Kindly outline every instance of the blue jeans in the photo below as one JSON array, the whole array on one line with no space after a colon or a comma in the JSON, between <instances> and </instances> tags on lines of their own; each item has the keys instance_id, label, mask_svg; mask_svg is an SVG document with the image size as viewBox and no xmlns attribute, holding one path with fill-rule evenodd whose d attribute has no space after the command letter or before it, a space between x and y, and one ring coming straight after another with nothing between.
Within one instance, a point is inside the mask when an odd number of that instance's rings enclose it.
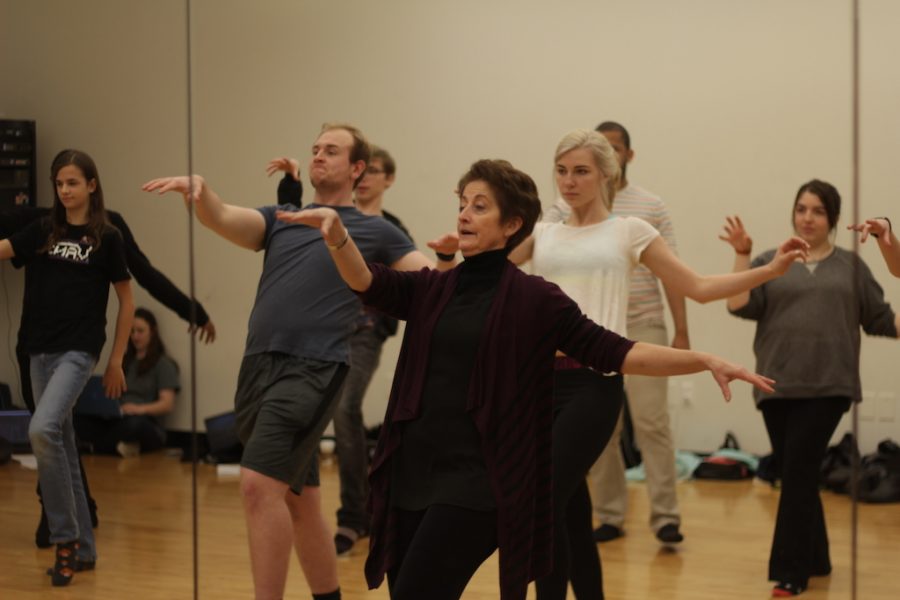
<instances>
[{"instance_id":1,"label":"blue jeans","mask_svg":"<svg viewBox=\"0 0 900 600\"><path fill-rule=\"evenodd\" d=\"M50 541L54 543L79 542L78 558L87 561L96 560L96 550L87 501L80 471L73 424L72 409L92 373L96 360L90 353L79 351L69 351L60 353L31 355L31 379L36 407L29 426L29 435L33 451L38 463L38 474L50 531Z\"/></svg>"}]
</instances>

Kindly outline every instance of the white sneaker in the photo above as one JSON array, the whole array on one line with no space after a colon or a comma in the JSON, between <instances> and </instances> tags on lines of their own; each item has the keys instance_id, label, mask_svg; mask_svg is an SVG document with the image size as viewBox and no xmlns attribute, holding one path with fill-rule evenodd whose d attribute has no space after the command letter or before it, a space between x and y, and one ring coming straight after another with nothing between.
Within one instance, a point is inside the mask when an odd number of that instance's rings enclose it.
<instances>
[{"instance_id":1,"label":"white sneaker","mask_svg":"<svg viewBox=\"0 0 900 600\"><path fill-rule=\"evenodd\" d=\"M140 454L140 444L136 442L127 442L121 441L117 443L116 449L120 456L126 458L135 457Z\"/></svg>"}]
</instances>

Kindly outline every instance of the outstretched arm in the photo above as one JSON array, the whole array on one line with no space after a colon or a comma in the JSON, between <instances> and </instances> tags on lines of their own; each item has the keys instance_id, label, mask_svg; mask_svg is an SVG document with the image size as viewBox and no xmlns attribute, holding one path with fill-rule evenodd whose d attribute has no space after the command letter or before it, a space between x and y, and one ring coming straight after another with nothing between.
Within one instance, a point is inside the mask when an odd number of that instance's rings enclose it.
<instances>
[{"instance_id":1,"label":"outstretched arm","mask_svg":"<svg viewBox=\"0 0 900 600\"><path fill-rule=\"evenodd\" d=\"M670 376L709 371L721 389L726 402L731 399L730 382L734 380L745 381L767 392L773 392L774 380L754 373L739 365L734 364L712 354L688 350L682 350L644 343L636 343L627 354L621 368L622 374L631 374L657 376Z\"/></svg>"},{"instance_id":2,"label":"outstretched arm","mask_svg":"<svg viewBox=\"0 0 900 600\"><path fill-rule=\"evenodd\" d=\"M191 323L191 314L192 304L196 311L196 323L188 327L191 333L197 333L201 342L210 343L215 339L215 327L201 303L193 300L185 294L164 274L153 266L138 245L127 223L119 213L109 210L107 213L111 223L119 230L123 239L126 262L129 270L137 283L149 292L151 296L189 323Z\"/></svg>"},{"instance_id":3,"label":"outstretched arm","mask_svg":"<svg viewBox=\"0 0 900 600\"><path fill-rule=\"evenodd\" d=\"M856 225L851 225L847 228L861 233L860 243L865 243L869 235L877 238L877 243L886 264L891 274L896 277L900 277L900 243L892 230L892 226L890 220L884 217L865 220L864 224Z\"/></svg>"},{"instance_id":4,"label":"outstretched arm","mask_svg":"<svg viewBox=\"0 0 900 600\"><path fill-rule=\"evenodd\" d=\"M204 178L198 175L193 176L169 177L151 180L143 185L142 189L149 192L156 191L160 194L171 192L181 193L186 204L193 203L199 221L206 226L223 237L239 246L253 250L261 250L264 246L266 226L262 214L253 209L231 205L224 203L215 192L206 185Z\"/></svg>"},{"instance_id":5,"label":"outstretched arm","mask_svg":"<svg viewBox=\"0 0 900 600\"><path fill-rule=\"evenodd\" d=\"M658 237L645 249L641 256L641 261L671 290L702 303L734 296L784 274L795 260L806 260L808 243L796 237L790 238L782 244L771 263L756 268L727 274L704 276L699 275L674 255L662 239Z\"/></svg>"}]
</instances>

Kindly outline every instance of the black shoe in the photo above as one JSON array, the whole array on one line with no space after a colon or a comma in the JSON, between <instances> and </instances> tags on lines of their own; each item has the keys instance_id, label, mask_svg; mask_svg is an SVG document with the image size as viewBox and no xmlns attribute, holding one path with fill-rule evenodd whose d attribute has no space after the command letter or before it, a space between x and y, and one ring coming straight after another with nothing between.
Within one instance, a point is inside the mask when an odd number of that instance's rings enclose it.
<instances>
[{"instance_id":1,"label":"black shoe","mask_svg":"<svg viewBox=\"0 0 900 600\"><path fill-rule=\"evenodd\" d=\"M336 552L337 556L344 556L348 555L357 541L367 536L369 532L360 532L348 527L338 526L334 539Z\"/></svg>"},{"instance_id":2,"label":"black shoe","mask_svg":"<svg viewBox=\"0 0 900 600\"><path fill-rule=\"evenodd\" d=\"M656 536L660 542L671 544L683 542L684 537L680 532L677 524L670 523L663 526L656 532Z\"/></svg>"},{"instance_id":3,"label":"black shoe","mask_svg":"<svg viewBox=\"0 0 900 600\"><path fill-rule=\"evenodd\" d=\"M47 571L51 578L52 585L57 587L69 585L76 569L77 561L76 555L78 547L77 542L69 542L62 544L57 544L56 549L56 561L54 566Z\"/></svg>"},{"instance_id":4,"label":"black shoe","mask_svg":"<svg viewBox=\"0 0 900 600\"><path fill-rule=\"evenodd\" d=\"M601 543L610 541L624 536L624 530L615 526L607 524L604 524L594 530L593 537L595 541Z\"/></svg>"}]
</instances>

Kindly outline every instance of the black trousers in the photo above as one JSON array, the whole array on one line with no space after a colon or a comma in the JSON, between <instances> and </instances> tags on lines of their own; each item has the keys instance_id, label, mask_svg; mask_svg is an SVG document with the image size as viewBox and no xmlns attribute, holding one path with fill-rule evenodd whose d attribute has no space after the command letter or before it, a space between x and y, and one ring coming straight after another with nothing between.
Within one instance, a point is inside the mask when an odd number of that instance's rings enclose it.
<instances>
[{"instance_id":1,"label":"black trousers","mask_svg":"<svg viewBox=\"0 0 900 600\"><path fill-rule=\"evenodd\" d=\"M589 471L606 446L613 432L625 399L623 377L619 375L606 377L589 369L556 370L554 380L554 414L552 448L554 523L553 571L536 582L537 599L542 600L565 600L569 581L578 600L599 600L603 599L602 569L597 545L592 536L592 506L586 480Z\"/></svg>"},{"instance_id":2,"label":"black trousers","mask_svg":"<svg viewBox=\"0 0 900 600\"><path fill-rule=\"evenodd\" d=\"M79 440L90 443L94 453L117 455L117 444L121 442L138 443L142 452L150 452L158 450L165 446L166 435L165 431L153 418L142 415L126 415L118 419L105 419L94 417L75 415L73 421L75 431Z\"/></svg>"},{"instance_id":3,"label":"black trousers","mask_svg":"<svg viewBox=\"0 0 900 600\"><path fill-rule=\"evenodd\" d=\"M774 458L780 472L782 484L769 564L769 580L794 583L805 587L810 576L829 574L831 569L827 531L819 491L820 467L830 440L844 412L849 408L850 399L845 397L824 397L826 398L774 399L763 401L760 406L772 445Z\"/></svg>"},{"instance_id":4,"label":"black trousers","mask_svg":"<svg viewBox=\"0 0 900 600\"><path fill-rule=\"evenodd\" d=\"M398 518L398 563L387 572L391 600L458 600L472 576L478 568L497 549L497 511L478 511L455 506L438 504L421 511L396 510Z\"/></svg>"}]
</instances>

